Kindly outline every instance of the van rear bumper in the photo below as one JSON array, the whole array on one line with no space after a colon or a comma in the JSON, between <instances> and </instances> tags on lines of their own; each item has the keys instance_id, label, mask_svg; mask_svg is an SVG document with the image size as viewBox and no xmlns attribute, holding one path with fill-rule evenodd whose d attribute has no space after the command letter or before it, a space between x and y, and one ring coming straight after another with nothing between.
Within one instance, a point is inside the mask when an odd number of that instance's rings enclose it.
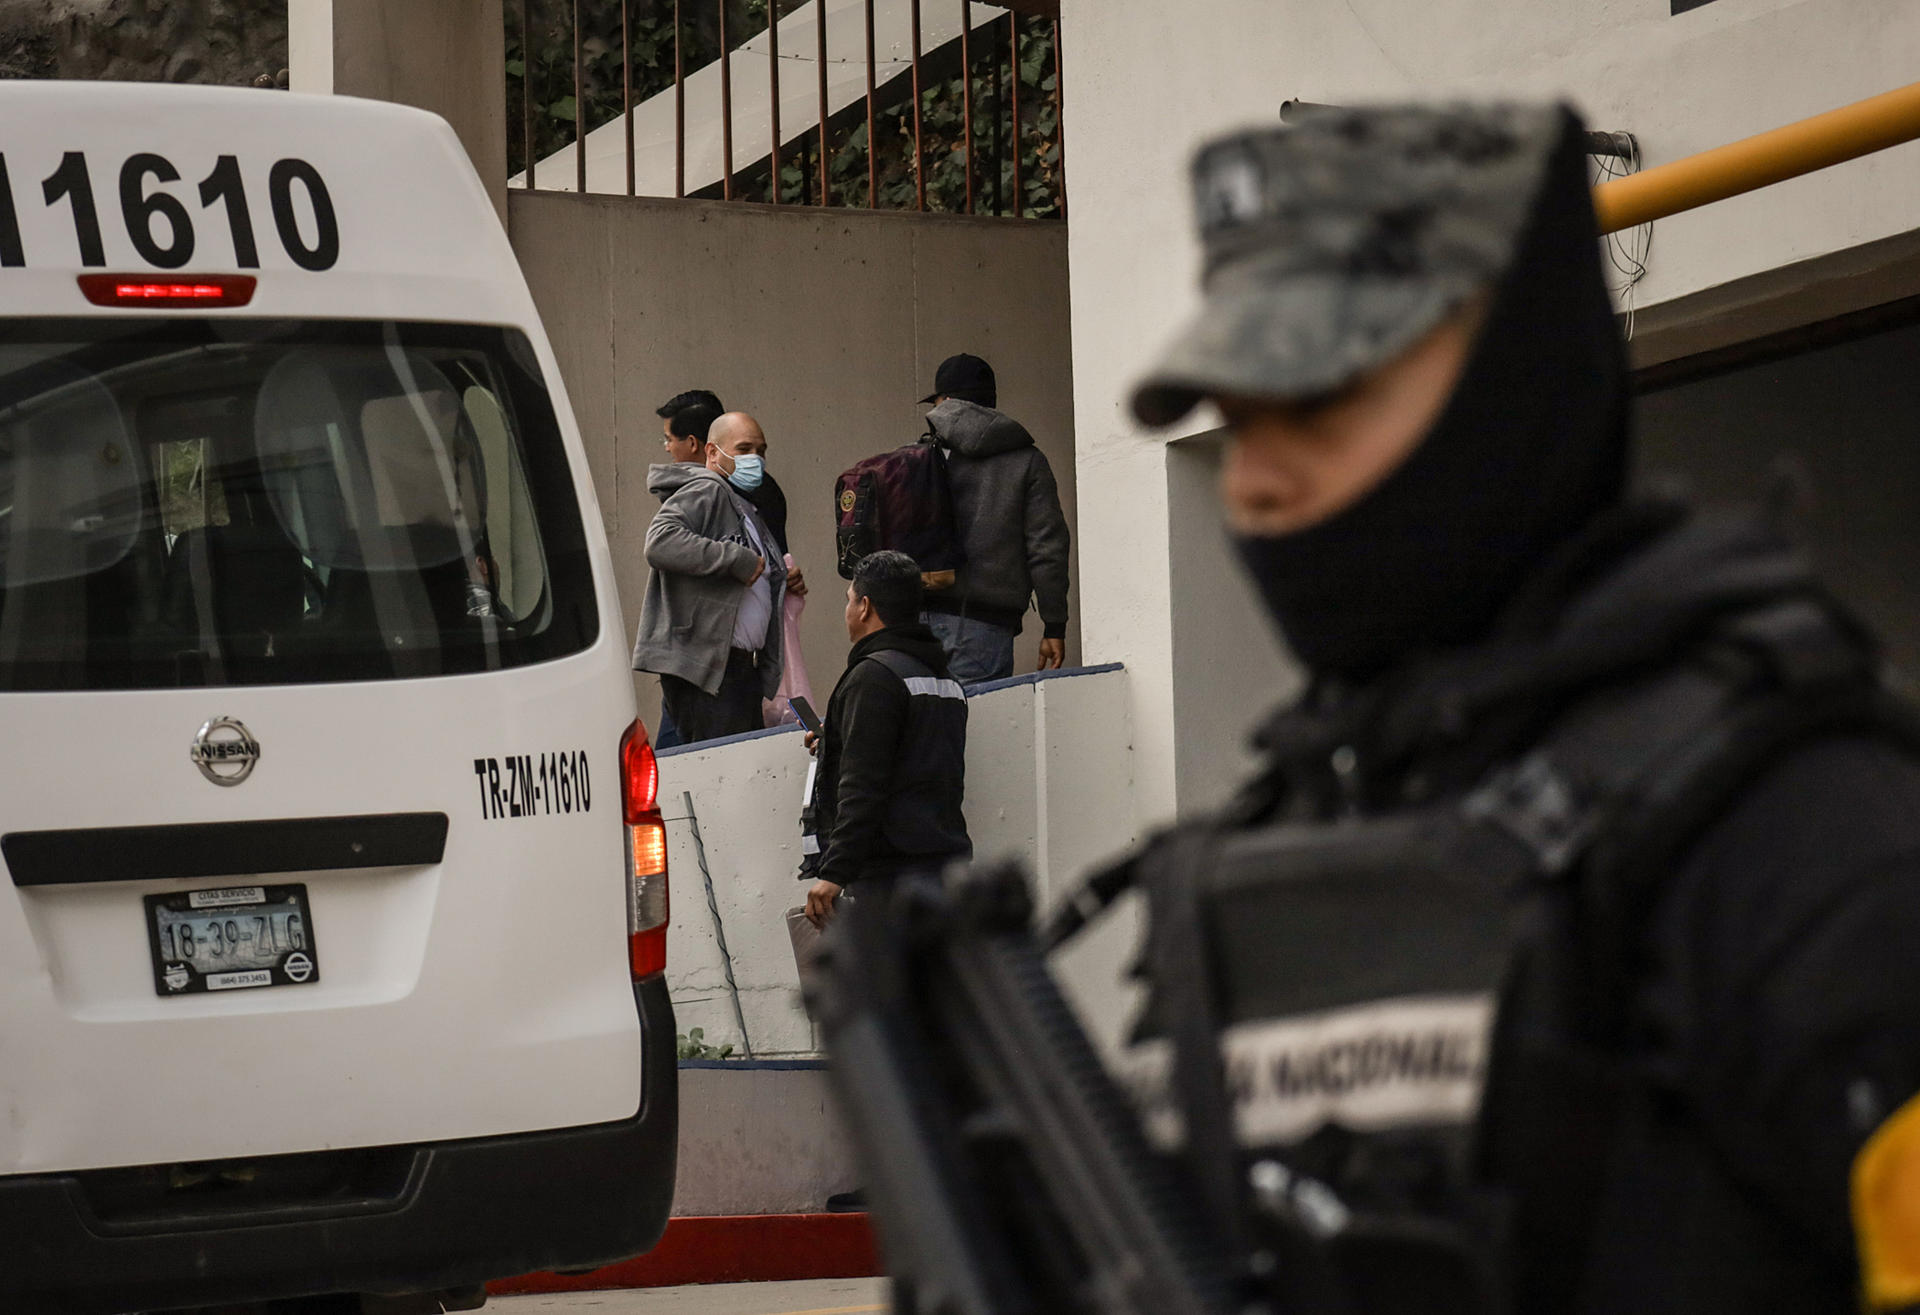
<instances>
[{"instance_id":1,"label":"van rear bumper","mask_svg":"<svg viewBox=\"0 0 1920 1315\"><path fill-rule=\"evenodd\" d=\"M655 1245L665 1226L674 1189L677 1142L677 1068L673 1012L663 976L633 987L642 1027L645 1099L634 1117L614 1123L432 1144L400 1151L396 1192L282 1204L248 1214L176 1214L132 1222L104 1218L93 1206L88 1173L0 1177L0 1309L15 1315L97 1315L336 1292L404 1293L449 1289L536 1270L595 1266L638 1255Z\"/></svg>"}]
</instances>

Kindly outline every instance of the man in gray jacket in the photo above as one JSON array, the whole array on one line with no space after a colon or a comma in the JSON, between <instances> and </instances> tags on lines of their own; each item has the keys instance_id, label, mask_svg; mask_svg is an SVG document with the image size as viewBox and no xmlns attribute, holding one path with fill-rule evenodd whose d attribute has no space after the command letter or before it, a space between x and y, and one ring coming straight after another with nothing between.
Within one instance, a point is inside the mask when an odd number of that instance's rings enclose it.
<instances>
[{"instance_id":1,"label":"man in gray jacket","mask_svg":"<svg viewBox=\"0 0 1920 1315\"><path fill-rule=\"evenodd\" d=\"M650 466L648 487L663 503L648 530L644 551L651 568L633 659L633 669L660 674L663 704L685 744L762 728L761 701L774 695L782 676L782 613L787 575L770 529L742 492L753 488L762 470L766 443L759 426L744 413L729 413L711 423L704 465L669 463Z\"/></svg>"},{"instance_id":2,"label":"man in gray jacket","mask_svg":"<svg viewBox=\"0 0 1920 1315\"><path fill-rule=\"evenodd\" d=\"M947 359L938 369L927 422L932 437L946 450L955 517L966 559L951 588L927 594L927 623L945 646L953 678L965 685L1012 675L1015 643L1031 599L1044 626L1037 662L1042 670L1064 664L1068 603L1070 536L1050 463L1021 423L997 409L997 382L988 362L964 353Z\"/></svg>"}]
</instances>

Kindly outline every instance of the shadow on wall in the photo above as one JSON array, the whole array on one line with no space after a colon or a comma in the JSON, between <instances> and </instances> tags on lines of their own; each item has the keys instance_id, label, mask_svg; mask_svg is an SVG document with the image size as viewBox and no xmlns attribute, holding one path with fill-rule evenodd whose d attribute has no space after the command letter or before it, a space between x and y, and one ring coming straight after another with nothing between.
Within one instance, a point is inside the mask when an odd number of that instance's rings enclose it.
<instances>
[{"instance_id":1,"label":"shadow on wall","mask_svg":"<svg viewBox=\"0 0 1920 1315\"><path fill-rule=\"evenodd\" d=\"M1644 481L1681 482L1690 494L1713 502L1764 497L1790 471L1809 496L1798 521L1822 577L1876 629L1891 660L1909 679L1920 676L1920 595L1913 583L1911 563L1920 558L1920 449L1913 443L1914 418L1920 415L1920 379L1911 366L1920 347L1920 323L1911 323L1841 343L1745 366L1641 396L1636 407L1636 458Z\"/></svg>"}]
</instances>

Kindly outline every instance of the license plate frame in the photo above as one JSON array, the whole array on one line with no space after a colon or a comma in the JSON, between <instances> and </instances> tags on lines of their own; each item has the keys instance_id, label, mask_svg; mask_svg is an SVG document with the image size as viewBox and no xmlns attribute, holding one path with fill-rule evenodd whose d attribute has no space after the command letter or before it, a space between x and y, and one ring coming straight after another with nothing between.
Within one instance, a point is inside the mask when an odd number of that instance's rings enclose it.
<instances>
[{"instance_id":1,"label":"license plate frame","mask_svg":"<svg viewBox=\"0 0 1920 1315\"><path fill-rule=\"evenodd\" d=\"M307 887L303 882L269 885L225 886L144 896L143 906L156 994L165 998L317 984L320 979L316 941ZM226 962L226 927L241 932L236 945L252 940L263 920L273 941L270 957L249 949L246 963ZM221 922L217 951L213 935L202 939L196 930L187 941L179 940L183 924ZM163 942L163 926L173 930L171 956ZM194 944L193 954L180 954L182 944Z\"/></svg>"}]
</instances>

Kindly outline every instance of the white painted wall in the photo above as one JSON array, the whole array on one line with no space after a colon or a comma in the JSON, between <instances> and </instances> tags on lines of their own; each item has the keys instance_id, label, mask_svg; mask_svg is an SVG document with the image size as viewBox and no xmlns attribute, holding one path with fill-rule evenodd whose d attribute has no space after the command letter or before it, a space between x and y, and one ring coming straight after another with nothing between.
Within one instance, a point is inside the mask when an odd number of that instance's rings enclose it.
<instances>
[{"instance_id":1,"label":"white painted wall","mask_svg":"<svg viewBox=\"0 0 1920 1315\"><path fill-rule=\"evenodd\" d=\"M1284 99L1340 104L1431 96L1571 97L1596 127L1636 132L1651 166L1906 84L1920 74L1920 4L1912 0L1718 0L1676 17L1667 0L1183 0L1178 6L1064 0L1074 365L1081 529L1082 633L1088 662L1124 661L1130 670L1141 807L1149 818L1210 802L1238 769L1240 728L1289 688L1290 672L1247 614L1253 603L1233 573L1208 574L1220 539L1207 454L1175 456L1138 432L1121 408L1127 390L1196 302L1197 253L1191 234L1185 167L1202 139L1244 124L1276 123ZM1908 236L1920 217L1920 143L1659 224L1639 299L1642 360L1682 354L1920 290L1920 242ZM1199 434L1215 422L1203 414L1188 429Z\"/></svg>"},{"instance_id":2,"label":"white painted wall","mask_svg":"<svg viewBox=\"0 0 1920 1315\"><path fill-rule=\"evenodd\" d=\"M696 821L755 1056L812 1055L818 1046L800 1001L784 913L802 902L799 819L808 761L798 728L708 746L670 751L661 756L661 804L668 821L672 906L667 972L681 1032L698 1025L708 1043L742 1045L694 837ZM965 816L980 860L1014 856L1029 865L1043 907L1070 889L1090 866L1134 843L1131 732L1125 712L1127 672L1059 672L970 697ZM1131 1006L1131 994L1119 985L1121 963L1131 946L1131 916L1124 913L1072 952L1067 987L1098 1036L1116 1036Z\"/></svg>"}]
</instances>

